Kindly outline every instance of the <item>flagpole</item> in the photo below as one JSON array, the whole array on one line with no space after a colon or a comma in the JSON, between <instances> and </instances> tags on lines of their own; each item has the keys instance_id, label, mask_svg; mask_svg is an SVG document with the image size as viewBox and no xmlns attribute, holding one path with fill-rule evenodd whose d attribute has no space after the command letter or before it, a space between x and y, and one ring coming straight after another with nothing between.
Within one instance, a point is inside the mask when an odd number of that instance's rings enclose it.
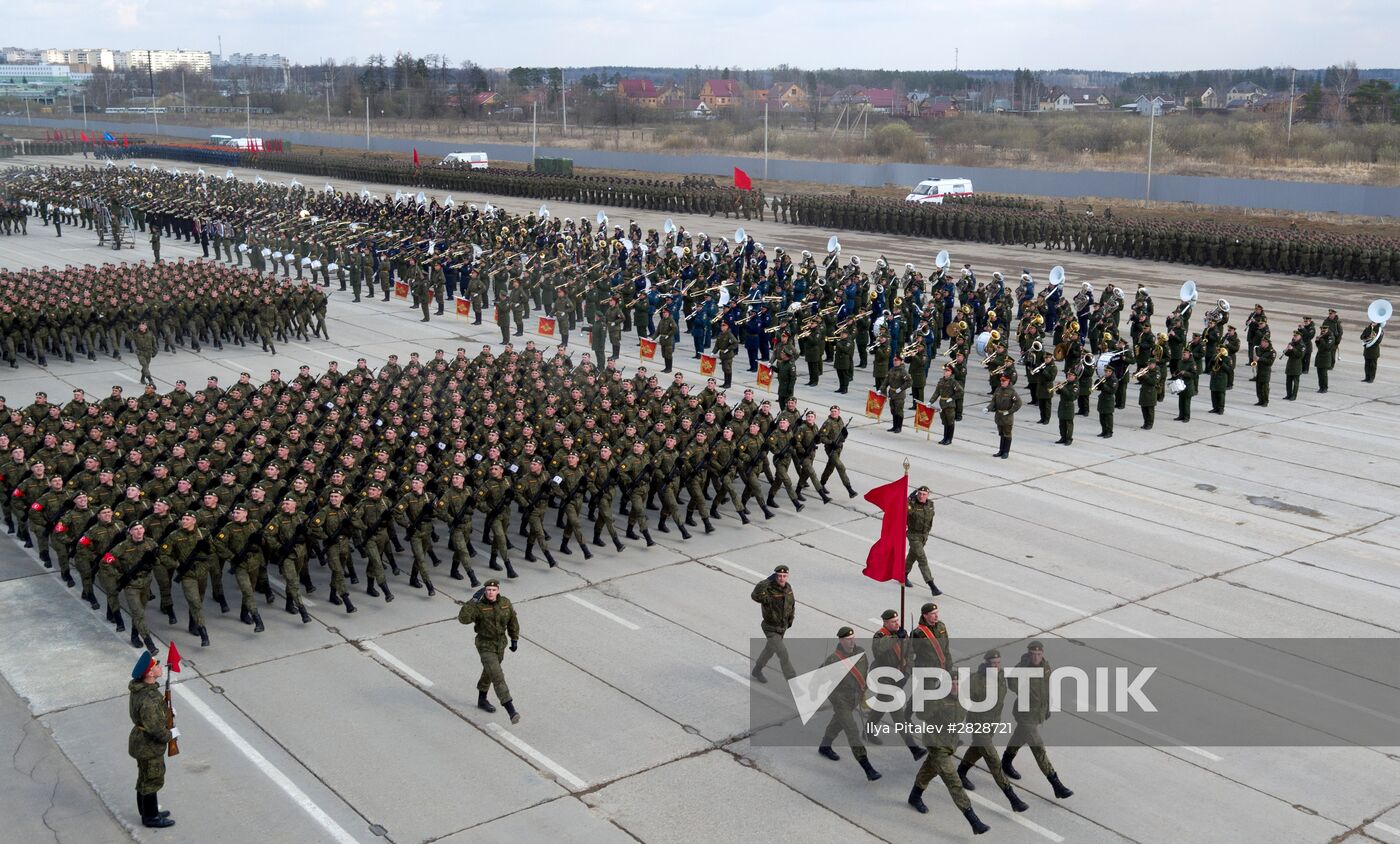
<instances>
[{"instance_id":1,"label":"flagpole","mask_svg":"<svg viewBox=\"0 0 1400 844\"><path fill-rule=\"evenodd\" d=\"M906 576L900 579L900 619L901 627L905 627L905 584L907 580L907 572ZM904 475L906 479L906 492L907 490L907 481L910 465L909 461L906 457L903 462Z\"/></svg>"}]
</instances>

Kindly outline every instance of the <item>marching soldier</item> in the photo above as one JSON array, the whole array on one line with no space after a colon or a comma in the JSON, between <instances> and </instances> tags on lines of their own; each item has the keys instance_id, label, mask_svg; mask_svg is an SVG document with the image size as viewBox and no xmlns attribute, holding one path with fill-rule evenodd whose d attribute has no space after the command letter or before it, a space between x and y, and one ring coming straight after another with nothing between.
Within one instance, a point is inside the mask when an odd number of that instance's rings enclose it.
<instances>
[{"instance_id":1,"label":"marching soldier","mask_svg":"<svg viewBox=\"0 0 1400 844\"><path fill-rule=\"evenodd\" d=\"M825 488L828 480L835 470L846 489L850 498L854 498L856 493L848 477L846 469L841 460L841 454L847 434L847 424L842 423L839 405L832 405L829 410L828 420L824 420L818 435L818 441L822 443L828 460L820 478L821 487Z\"/></svg>"},{"instance_id":2,"label":"marching soldier","mask_svg":"<svg viewBox=\"0 0 1400 844\"><path fill-rule=\"evenodd\" d=\"M823 734L818 751L820 755L833 761L839 761L840 757L831 745L838 733L844 733L852 753L865 773L868 781L876 781L882 776L871 764L861 738L861 729L855 713L865 697L866 685L859 663L864 651L856 644L853 627L843 626L837 632L838 648L822 662L823 667L850 660L850 667L828 696L833 714Z\"/></svg>"},{"instance_id":3,"label":"marching soldier","mask_svg":"<svg viewBox=\"0 0 1400 844\"><path fill-rule=\"evenodd\" d=\"M796 676L784 640L785 632L792 627L795 616L795 602L794 593L789 581L789 566L777 565L772 575L756 584L751 594L751 599L760 605L762 614L761 628L766 641L751 671L751 677L761 683L768 683L762 671L772 657L777 656L784 677L789 680Z\"/></svg>"},{"instance_id":4,"label":"marching soldier","mask_svg":"<svg viewBox=\"0 0 1400 844\"><path fill-rule=\"evenodd\" d=\"M930 497L930 488L921 485L909 499L907 507L907 526L908 548L905 564L906 572L904 583L906 587L910 587L909 575L916 561L922 574L934 597L942 594L936 585L924 551L935 514L935 506Z\"/></svg>"},{"instance_id":5,"label":"marching soldier","mask_svg":"<svg viewBox=\"0 0 1400 844\"><path fill-rule=\"evenodd\" d=\"M957 678L952 677L949 691L944 697L924 702L918 714L919 718L925 725L925 742L928 748L928 753L917 773L907 801L918 812L925 815L929 810L922 798L924 791L936 776L941 778L953 802L963 814L976 836L986 832L990 829L976 814L956 772L952 758L958 742L958 735L965 718L964 710L957 697Z\"/></svg>"},{"instance_id":6,"label":"marching soldier","mask_svg":"<svg viewBox=\"0 0 1400 844\"><path fill-rule=\"evenodd\" d=\"M907 686L909 663L907 648L907 633L897 612L888 608L881 615L882 626L873 634L871 646L872 668L888 667L898 672L901 678L898 684L902 689ZM910 709L908 702L899 713L889 713L894 729L903 731L903 739L916 762L926 754L926 750L915 741L910 726ZM868 722L870 726L870 741L877 744L882 743L873 728L881 721L885 713L876 709Z\"/></svg>"},{"instance_id":7,"label":"marching soldier","mask_svg":"<svg viewBox=\"0 0 1400 844\"><path fill-rule=\"evenodd\" d=\"M478 597L464 603L459 611L458 620L460 624L475 625L475 642L482 665L482 672L477 683L478 698L477 707L490 714L497 710L487 699L487 692L494 686L497 699L506 710L513 724L519 723L521 717L513 704L513 699L505 679L502 666L508 638L510 652L517 652L520 633L518 617L510 601L500 594L498 581L494 578L486 580Z\"/></svg>"},{"instance_id":8,"label":"marching soldier","mask_svg":"<svg viewBox=\"0 0 1400 844\"><path fill-rule=\"evenodd\" d=\"M1001 766L1006 775L1015 780L1022 778L1011 764L1022 746L1029 745L1039 768L1052 786L1055 796L1061 800L1072 796L1073 792L1062 784L1049 758L1039 734L1039 726L1051 718L1049 693L1051 665L1044 659L1044 646L1038 639L1029 643L1027 650L1018 663L1018 667L1040 668L1043 672L1038 676L1025 678L1017 687L1027 689L1028 702L1018 701L1013 711L1016 727L1008 745L1002 755Z\"/></svg>"},{"instance_id":9,"label":"marching soldier","mask_svg":"<svg viewBox=\"0 0 1400 844\"><path fill-rule=\"evenodd\" d=\"M992 705L986 710L968 714L968 721L975 725L1001 724L1009 684L1001 670L1001 656L997 649L985 652L983 661L970 677L969 699L978 702L991 701ZM973 729L971 744L957 768L957 774L963 788L970 792L976 788L967 776L977 762L985 760L996 784L1006 797L1014 812L1025 812L1029 806L1018 796L1002 768L993 742L991 729Z\"/></svg>"}]
</instances>

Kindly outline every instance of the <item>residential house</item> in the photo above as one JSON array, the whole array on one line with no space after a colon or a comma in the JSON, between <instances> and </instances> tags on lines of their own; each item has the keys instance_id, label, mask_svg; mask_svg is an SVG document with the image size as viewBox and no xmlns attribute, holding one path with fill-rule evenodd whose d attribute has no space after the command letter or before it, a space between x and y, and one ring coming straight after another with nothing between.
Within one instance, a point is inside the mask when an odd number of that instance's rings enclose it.
<instances>
[{"instance_id":1,"label":"residential house","mask_svg":"<svg viewBox=\"0 0 1400 844\"><path fill-rule=\"evenodd\" d=\"M896 93L894 88L867 88L863 90L864 100L875 113L890 114L903 113L903 107L895 109Z\"/></svg>"},{"instance_id":2,"label":"residential house","mask_svg":"<svg viewBox=\"0 0 1400 844\"><path fill-rule=\"evenodd\" d=\"M704 100L695 100L688 109L689 116L696 119L706 119L714 116L712 109L708 106Z\"/></svg>"},{"instance_id":3,"label":"residential house","mask_svg":"<svg viewBox=\"0 0 1400 844\"><path fill-rule=\"evenodd\" d=\"M618 82L616 91L618 97L628 104L643 108L653 109L658 106L658 92L652 81L648 79L625 79Z\"/></svg>"},{"instance_id":4,"label":"residential house","mask_svg":"<svg viewBox=\"0 0 1400 844\"><path fill-rule=\"evenodd\" d=\"M1287 92L1273 93L1267 93L1255 99L1247 106L1248 110L1266 113L1287 113L1291 104L1300 111L1303 107L1302 102L1306 91L1297 91L1291 95Z\"/></svg>"},{"instance_id":5,"label":"residential house","mask_svg":"<svg viewBox=\"0 0 1400 844\"><path fill-rule=\"evenodd\" d=\"M1102 89L1096 88L1074 87L1063 92L1067 98L1069 104L1074 111L1095 111L1106 110L1112 108L1112 102Z\"/></svg>"},{"instance_id":6,"label":"residential house","mask_svg":"<svg viewBox=\"0 0 1400 844\"><path fill-rule=\"evenodd\" d=\"M473 95L468 101L468 110L478 116L487 116L505 105L503 99L497 92L484 92Z\"/></svg>"},{"instance_id":7,"label":"residential house","mask_svg":"<svg viewBox=\"0 0 1400 844\"><path fill-rule=\"evenodd\" d=\"M1124 111L1134 111L1141 115L1153 114L1160 116L1173 110L1177 107L1175 101L1165 95L1158 94L1151 97L1144 94L1138 96L1133 102L1126 104L1121 107Z\"/></svg>"},{"instance_id":8,"label":"residential house","mask_svg":"<svg viewBox=\"0 0 1400 844\"><path fill-rule=\"evenodd\" d=\"M737 80L713 79L706 81L702 87L699 96L700 101L704 103L710 111L727 110L739 105L742 101L744 96L743 87Z\"/></svg>"},{"instance_id":9,"label":"residential house","mask_svg":"<svg viewBox=\"0 0 1400 844\"><path fill-rule=\"evenodd\" d=\"M920 117L935 118L953 117L960 115L960 110L955 100L950 96L935 96L926 98L919 104L918 113Z\"/></svg>"},{"instance_id":10,"label":"residential house","mask_svg":"<svg viewBox=\"0 0 1400 844\"><path fill-rule=\"evenodd\" d=\"M684 90L676 83L672 82L657 89L656 97L658 109L678 110L691 108L696 100L687 97Z\"/></svg>"},{"instance_id":11,"label":"residential house","mask_svg":"<svg viewBox=\"0 0 1400 844\"><path fill-rule=\"evenodd\" d=\"M1234 86L1227 92L1225 105L1227 108L1248 106L1267 93L1262 87L1249 81L1245 81Z\"/></svg>"},{"instance_id":12,"label":"residential house","mask_svg":"<svg viewBox=\"0 0 1400 844\"><path fill-rule=\"evenodd\" d=\"M786 83L771 86L767 91L766 102L770 103L770 108L776 108L781 110L796 111L806 110L808 104L807 93L795 83Z\"/></svg>"},{"instance_id":13,"label":"residential house","mask_svg":"<svg viewBox=\"0 0 1400 844\"><path fill-rule=\"evenodd\" d=\"M1198 104L1201 109L1215 109L1222 108L1224 105L1220 97L1213 87L1208 87L1201 94L1198 99Z\"/></svg>"}]
</instances>

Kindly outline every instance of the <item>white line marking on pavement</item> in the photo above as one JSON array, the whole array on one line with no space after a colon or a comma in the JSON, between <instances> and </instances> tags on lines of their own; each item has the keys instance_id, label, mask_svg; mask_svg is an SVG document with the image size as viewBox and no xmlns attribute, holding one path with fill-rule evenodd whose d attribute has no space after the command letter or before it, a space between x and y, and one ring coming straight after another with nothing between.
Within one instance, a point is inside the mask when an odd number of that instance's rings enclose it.
<instances>
[{"instance_id":1,"label":"white line marking on pavement","mask_svg":"<svg viewBox=\"0 0 1400 844\"><path fill-rule=\"evenodd\" d=\"M754 577L762 578L766 576L759 572L728 560L725 558L717 556L710 558L723 565Z\"/></svg>"},{"instance_id":2,"label":"white line marking on pavement","mask_svg":"<svg viewBox=\"0 0 1400 844\"><path fill-rule=\"evenodd\" d=\"M722 675L742 684L747 687L751 686L751 681L749 678L742 676L728 668L723 666L714 666L714 670Z\"/></svg>"},{"instance_id":3,"label":"white line marking on pavement","mask_svg":"<svg viewBox=\"0 0 1400 844\"><path fill-rule=\"evenodd\" d=\"M424 688L431 688L435 684L426 677L413 669L373 641L366 640L362 642L363 646L389 665L402 673L413 682Z\"/></svg>"},{"instance_id":4,"label":"white line marking on pavement","mask_svg":"<svg viewBox=\"0 0 1400 844\"><path fill-rule=\"evenodd\" d=\"M563 597L621 625L633 631L640 630L639 626L607 610L588 601L571 594L565 594Z\"/></svg>"},{"instance_id":5,"label":"white line marking on pavement","mask_svg":"<svg viewBox=\"0 0 1400 844\"><path fill-rule=\"evenodd\" d=\"M551 772L561 781L575 791L580 791L587 788L587 784L567 770L495 722L486 724L486 729L520 751Z\"/></svg>"},{"instance_id":6,"label":"white line marking on pavement","mask_svg":"<svg viewBox=\"0 0 1400 844\"><path fill-rule=\"evenodd\" d=\"M1166 734L1113 713L1103 713L1106 717L1129 727L1167 742L1169 747L1194 753L1214 762L1222 761L1222 757L1198 747L1183 744L1178 740Z\"/></svg>"},{"instance_id":7,"label":"white line marking on pavement","mask_svg":"<svg viewBox=\"0 0 1400 844\"><path fill-rule=\"evenodd\" d=\"M975 792L966 792L969 798L979 803L986 808L1005 816L1022 826L1036 833L1057 844L1065 840L1062 836L1023 817L1018 813L1013 812L997 804Z\"/></svg>"},{"instance_id":8,"label":"white line marking on pavement","mask_svg":"<svg viewBox=\"0 0 1400 844\"><path fill-rule=\"evenodd\" d=\"M1379 821L1375 821L1368 825L1372 828L1400 838L1400 830L1394 827Z\"/></svg>"},{"instance_id":9,"label":"white line marking on pavement","mask_svg":"<svg viewBox=\"0 0 1400 844\"><path fill-rule=\"evenodd\" d=\"M844 534L853 538L865 541L870 541L869 537L863 536L833 525L819 519L798 513L793 513L794 516L820 526L821 528Z\"/></svg>"},{"instance_id":10,"label":"white line marking on pavement","mask_svg":"<svg viewBox=\"0 0 1400 844\"><path fill-rule=\"evenodd\" d=\"M305 811L327 832L331 839L340 844L357 844L357 839L337 823L279 769L244 739L220 716L216 713L184 683L173 687L175 692L218 731L226 739Z\"/></svg>"},{"instance_id":11,"label":"white line marking on pavement","mask_svg":"<svg viewBox=\"0 0 1400 844\"><path fill-rule=\"evenodd\" d=\"M121 370L116 370L111 373L116 376L135 383L139 383L139 378L132 376L128 373Z\"/></svg>"}]
</instances>

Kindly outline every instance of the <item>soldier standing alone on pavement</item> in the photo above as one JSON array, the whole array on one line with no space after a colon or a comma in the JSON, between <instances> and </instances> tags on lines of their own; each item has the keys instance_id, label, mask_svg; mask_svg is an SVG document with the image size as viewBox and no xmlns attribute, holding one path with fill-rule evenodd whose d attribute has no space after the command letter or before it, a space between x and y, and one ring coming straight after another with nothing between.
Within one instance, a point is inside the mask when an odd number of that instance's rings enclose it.
<instances>
[{"instance_id":1,"label":"soldier standing alone on pavement","mask_svg":"<svg viewBox=\"0 0 1400 844\"><path fill-rule=\"evenodd\" d=\"M925 580L934 596L942 594L934 582L924 550L935 514L935 506L930 497L930 489L926 486L920 486L910 498L908 502L907 513L908 550L905 563L906 567L905 587L911 587L908 576L916 560Z\"/></svg>"},{"instance_id":2,"label":"soldier standing alone on pavement","mask_svg":"<svg viewBox=\"0 0 1400 844\"><path fill-rule=\"evenodd\" d=\"M517 651L520 632L518 619L510 601L499 593L499 581L493 578L486 581L479 596L463 604L458 616L458 623L476 625L475 643L482 663L482 672L477 683L478 697L477 707L489 713L495 712L495 707L487 700L487 692L493 685L498 699L509 715L512 723L519 723L521 717L515 708L501 665L509 637L509 648L511 652Z\"/></svg>"},{"instance_id":3,"label":"soldier standing alone on pavement","mask_svg":"<svg viewBox=\"0 0 1400 844\"><path fill-rule=\"evenodd\" d=\"M175 825L168 812L159 810L158 793L164 785L165 771L165 757L169 742L179 737L178 728L167 728L167 712L158 683L163 673L160 662L144 651L133 668L129 685L129 715L133 724L128 741L128 753L137 763L138 771L136 787L137 802L143 825L149 828L166 828Z\"/></svg>"}]
</instances>

